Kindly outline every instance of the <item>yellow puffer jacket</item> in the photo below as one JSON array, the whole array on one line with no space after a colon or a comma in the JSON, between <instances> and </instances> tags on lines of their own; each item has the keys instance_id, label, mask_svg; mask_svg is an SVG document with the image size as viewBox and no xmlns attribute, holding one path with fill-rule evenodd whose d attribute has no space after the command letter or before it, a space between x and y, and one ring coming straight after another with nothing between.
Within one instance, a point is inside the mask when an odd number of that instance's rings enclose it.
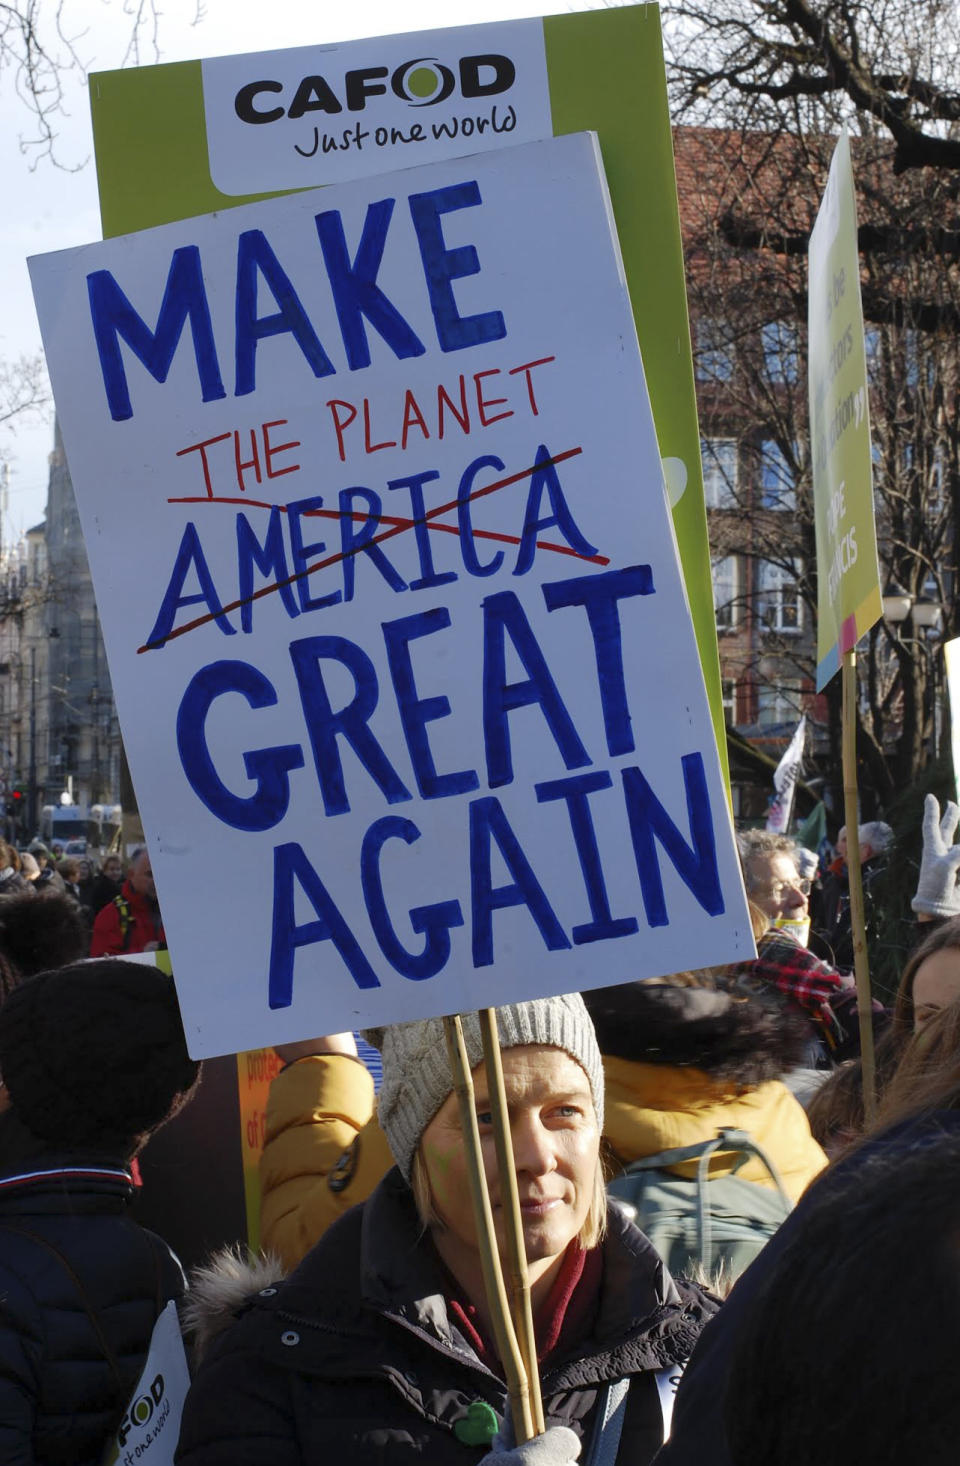
<instances>
[{"instance_id":1,"label":"yellow puffer jacket","mask_svg":"<svg viewBox=\"0 0 960 1466\"><path fill-rule=\"evenodd\" d=\"M264 1249L276 1253L288 1269L292 1269L338 1216L367 1197L394 1162L386 1140L374 1116L374 1079L360 1060L340 1053L302 1058L281 1071L271 1084L266 1115L266 1140L260 1164L261 1198L261 1243Z\"/></svg>"},{"instance_id":2,"label":"yellow puffer jacket","mask_svg":"<svg viewBox=\"0 0 960 1466\"><path fill-rule=\"evenodd\" d=\"M827 1165L826 1155L811 1135L805 1111L780 1081L769 1081L750 1089L738 1091L695 1068L638 1062L605 1056L606 1109L605 1136L622 1165L659 1152L712 1139L720 1128L741 1128L771 1157L792 1200L796 1201L816 1175ZM736 1172L739 1178L770 1186L774 1185L761 1162L753 1157ZM728 1175L737 1157L717 1156L711 1160L710 1176ZM695 1164L673 1168L679 1175L694 1175Z\"/></svg>"}]
</instances>

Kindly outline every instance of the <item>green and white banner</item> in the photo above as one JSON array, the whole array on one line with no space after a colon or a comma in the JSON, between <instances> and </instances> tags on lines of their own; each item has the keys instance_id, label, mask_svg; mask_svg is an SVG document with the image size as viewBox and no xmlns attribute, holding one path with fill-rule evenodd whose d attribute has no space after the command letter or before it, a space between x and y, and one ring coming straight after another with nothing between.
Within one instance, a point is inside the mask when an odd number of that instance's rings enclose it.
<instances>
[{"instance_id":1,"label":"green and white banner","mask_svg":"<svg viewBox=\"0 0 960 1466\"><path fill-rule=\"evenodd\" d=\"M343 181L588 129L598 133L638 333L682 566L722 766L726 771L726 751L680 230L658 6L649 4L585 13L416 33L335 45L318 44L280 51L95 74L90 83L103 232L108 237L243 204L273 193Z\"/></svg>"},{"instance_id":2,"label":"green and white banner","mask_svg":"<svg viewBox=\"0 0 960 1466\"><path fill-rule=\"evenodd\" d=\"M844 130L835 149L824 197L809 244L809 391L818 578L817 691L821 690L838 670L842 654L849 651L883 613L873 503L869 404L860 285L855 193L848 135Z\"/></svg>"}]
</instances>

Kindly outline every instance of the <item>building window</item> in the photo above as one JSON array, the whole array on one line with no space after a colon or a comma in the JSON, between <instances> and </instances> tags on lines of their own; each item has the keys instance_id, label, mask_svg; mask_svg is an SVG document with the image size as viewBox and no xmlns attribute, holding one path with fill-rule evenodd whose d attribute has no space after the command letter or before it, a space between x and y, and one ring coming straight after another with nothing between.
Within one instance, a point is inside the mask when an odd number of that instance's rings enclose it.
<instances>
[{"instance_id":1,"label":"building window","mask_svg":"<svg viewBox=\"0 0 960 1466\"><path fill-rule=\"evenodd\" d=\"M776 441L767 439L760 444L760 500L762 509L778 511L793 511L796 507L796 482L793 468Z\"/></svg>"},{"instance_id":2,"label":"building window","mask_svg":"<svg viewBox=\"0 0 960 1466\"><path fill-rule=\"evenodd\" d=\"M725 722L732 727L737 725L737 683L735 679L724 677L721 681L721 699Z\"/></svg>"},{"instance_id":3,"label":"building window","mask_svg":"<svg viewBox=\"0 0 960 1466\"><path fill-rule=\"evenodd\" d=\"M702 381L729 381L733 375L734 361L733 341L729 322L721 319L704 317L697 320L695 328L695 347L694 356L696 377Z\"/></svg>"},{"instance_id":4,"label":"building window","mask_svg":"<svg viewBox=\"0 0 960 1466\"><path fill-rule=\"evenodd\" d=\"M733 439L710 438L701 440L701 453L703 472L705 505L711 509L727 509L737 507L738 459L737 441Z\"/></svg>"},{"instance_id":5,"label":"building window","mask_svg":"<svg viewBox=\"0 0 960 1466\"><path fill-rule=\"evenodd\" d=\"M738 562L735 556L713 558L711 565L716 623L718 630L730 630L737 624L737 599L739 588Z\"/></svg>"},{"instance_id":6,"label":"building window","mask_svg":"<svg viewBox=\"0 0 960 1466\"><path fill-rule=\"evenodd\" d=\"M761 561L759 565L758 584L756 603L756 615L763 629L780 633L795 634L802 629L802 602L800 590L800 568L796 561L790 568L767 561Z\"/></svg>"},{"instance_id":7,"label":"building window","mask_svg":"<svg viewBox=\"0 0 960 1466\"><path fill-rule=\"evenodd\" d=\"M800 714L800 695L799 686L795 683L786 682L778 685L759 684L757 688L757 723L761 728L770 729L784 725L793 725L798 721Z\"/></svg>"},{"instance_id":8,"label":"building window","mask_svg":"<svg viewBox=\"0 0 960 1466\"><path fill-rule=\"evenodd\" d=\"M778 384L792 384L797 381L799 372L797 329L790 323L778 320L766 323L762 328L762 345L766 372L771 382Z\"/></svg>"}]
</instances>

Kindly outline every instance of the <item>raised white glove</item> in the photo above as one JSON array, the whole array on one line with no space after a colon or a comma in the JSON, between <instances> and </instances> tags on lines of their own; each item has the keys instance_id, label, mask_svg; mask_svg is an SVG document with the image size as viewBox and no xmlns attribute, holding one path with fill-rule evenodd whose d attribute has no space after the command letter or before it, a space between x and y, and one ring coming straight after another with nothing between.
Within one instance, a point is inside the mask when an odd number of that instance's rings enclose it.
<instances>
[{"instance_id":1,"label":"raised white glove","mask_svg":"<svg viewBox=\"0 0 960 1466\"><path fill-rule=\"evenodd\" d=\"M566 1426L549 1427L545 1433L524 1444L500 1448L495 1441L494 1448L480 1461L479 1466L572 1466L580 1457L580 1441L574 1432Z\"/></svg>"},{"instance_id":2,"label":"raised white glove","mask_svg":"<svg viewBox=\"0 0 960 1466\"><path fill-rule=\"evenodd\" d=\"M960 820L960 809L955 802L948 801L941 819L938 801L931 792L926 795L922 826L923 849L917 889L911 905L915 912L941 917L960 916L960 889L957 884L957 873L960 866L960 844L953 843Z\"/></svg>"}]
</instances>

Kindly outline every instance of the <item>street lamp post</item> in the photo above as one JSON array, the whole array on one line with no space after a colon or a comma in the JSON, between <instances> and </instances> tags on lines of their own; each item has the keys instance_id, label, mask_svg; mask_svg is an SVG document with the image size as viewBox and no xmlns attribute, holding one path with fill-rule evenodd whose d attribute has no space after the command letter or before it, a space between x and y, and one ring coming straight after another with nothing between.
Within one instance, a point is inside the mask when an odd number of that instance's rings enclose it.
<instances>
[{"instance_id":1,"label":"street lamp post","mask_svg":"<svg viewBox=\"0 0 960 1466\"><path fill-rule=\"evenodd\" d=\"M932 668L931 683L931 751L933 759L937 758L939 748L940 698L940 657L942 653L942 645L936 645L941 641L943 616L943 609L939 602L927 597L920 597L913 604L913 624L923 638L931 659Z\"/></svg>"},{"instance_id":2,"label":"street lamp post","mask_svg":"<svg viewBox=\"0 0 960 1466\"><path fill-rule=\"evenodd\" d=\"M930 659L931 715L931 753L934 761L938 756L940 702L939 649L936 645L942 634L943 608L940 602L925 596L914 596L894 580L889 580L883 595L883 618L892 626L896 642L922 647L924 658ZM916 636L904 638L901 630L909 617Z\"/></svg>"}]
</instances>

